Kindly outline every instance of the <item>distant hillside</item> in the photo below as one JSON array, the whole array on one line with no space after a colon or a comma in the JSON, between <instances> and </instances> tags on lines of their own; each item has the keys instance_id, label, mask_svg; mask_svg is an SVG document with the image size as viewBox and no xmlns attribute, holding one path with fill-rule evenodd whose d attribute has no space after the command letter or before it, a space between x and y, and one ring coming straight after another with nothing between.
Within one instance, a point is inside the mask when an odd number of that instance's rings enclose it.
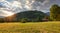
<instances>
[{"instance_id":1,"label":"distant hillside","mask_svg":"<svg viewBox=\"0 0 60 33\"><path fill-rule=\"evenodd\" d=\"M45 14L43 12L39 11L24 11L26 12L21 12L16 14L17 20L21 21L18 19L20 18L21 20L24 19L22 20L27 19L29 21L38 21L39 20L40 21L44 18Z\"/></svg>"},{"instance_id":2,"label":"distant hillside","mask_svg":"<svg viewBox=\"0 0 60 33\"><path fill-rule=\"evenodd\" d=\"M49 17L50 13L51 12L46 12L46 16L47 14Z\"/></svg>"},{"instance_id":3,"label":"distant hillside","mask_svg":"<svg viewBox=\"0 0 60 33\"><path fill-rule=\"evenodd\" d=\"M28 11L20 12L12 16L4 18L6 22L7 21L18 21L22 22L27 21L28 22L32 22L32 21L34 22L38 21L36 22L41 21L42 21L42 20L46 15L46 14L40 11L34 10L36 11Z\"/></svg>"}]
</instances>

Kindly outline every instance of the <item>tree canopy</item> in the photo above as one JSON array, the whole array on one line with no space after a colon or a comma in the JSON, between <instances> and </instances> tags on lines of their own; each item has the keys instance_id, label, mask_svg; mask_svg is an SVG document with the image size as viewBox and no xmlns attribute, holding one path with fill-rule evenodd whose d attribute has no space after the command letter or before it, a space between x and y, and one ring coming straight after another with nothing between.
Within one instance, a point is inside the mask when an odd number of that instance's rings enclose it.
<instances>
[{"instance_id":1,"label":"tree canopy","mask_svg":"<svg viewBox=\"0 0 60 33\"><path fill-rule=\"evenodd\" d=\"M50 11L50 18L53 20L60 21L60 6L56 4L55 4L51 6Z\"/></svg>"}]
</instances>

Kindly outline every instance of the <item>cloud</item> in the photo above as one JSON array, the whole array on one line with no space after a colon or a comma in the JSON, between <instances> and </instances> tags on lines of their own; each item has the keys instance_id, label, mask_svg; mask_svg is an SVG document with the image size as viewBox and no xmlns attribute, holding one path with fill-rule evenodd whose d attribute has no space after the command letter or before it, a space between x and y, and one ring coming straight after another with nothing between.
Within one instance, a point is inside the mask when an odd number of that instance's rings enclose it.
<instances>
[{"instance_id":1,"label":"cloud","mask_svg":"<svg viewBox=\"0 0 60 33\"><path fill-rule=\"evenodd\" d=\"M42 3L46 0L36 0L34 1L42 2Z\"/></svg>"},{"instance_id":2,"label":"cloud","mask_svg":"<svg viewBox=\"0 0 60 33\"><path fill-rule=\"evenodd\" d=\"M27 10L39 10L43 12L49 12L49 9L52 4L60 4L60 0L0 0L0 9L1 9L5 11L10 12L16 13L21 12ZM2 14L3 16L4 14L5 13L0 10L0 16Z\"/></svg>"},{"instance_id":3,"label":"cloud","mask_svg":"<svg viewBox=\"0 0 60 33\"><path fill-rule=\"evenodd\" d=\"M0 2L6 1L4 0L0 0Z\"/></svg>"},{"instance_id":4,"label":"cloud","mask_svg":"<svg viewBox=\"0 0 60 33\"><path fill-rule=\"evenodd\" d=\"M34 0L34 1L31 6L33 7L31 8L37 10L35 9L39 10L49 10L47 11L42 11L45 12L49 12L50 6L54 4L59 4L60 2L60 0L35 0L37 1Z\"/></svg>"},{"instance_id":5,"label":"cloud","mask_svg":"<svg viewBox=\"0 0 60 33\"><path fill-rule=\"evenodd\" d=\"M14 14L14 13L10 11L5 9L6 8L0 8L0 16L2 16L6 17Z\"/></svg>"}]
</instances>

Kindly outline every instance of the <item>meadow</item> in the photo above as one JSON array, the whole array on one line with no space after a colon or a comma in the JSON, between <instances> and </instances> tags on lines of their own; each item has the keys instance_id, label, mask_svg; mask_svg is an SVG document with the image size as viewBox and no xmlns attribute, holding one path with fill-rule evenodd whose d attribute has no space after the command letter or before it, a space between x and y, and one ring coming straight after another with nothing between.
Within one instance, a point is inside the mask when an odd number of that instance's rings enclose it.
<instances>
[{"instance_id":1,"label":"meadow","mask_svg":"<svg viewBox=\"0 0 60 33\"><path fill-rule=\"evenodd\" d=\"M54 22L56 21L52 22L53 21L49 22L40 22L36 23L38 22L34 23L0 23L0 33L60 33L60 22L58 21Z\"/></svg>"}]
</instances>

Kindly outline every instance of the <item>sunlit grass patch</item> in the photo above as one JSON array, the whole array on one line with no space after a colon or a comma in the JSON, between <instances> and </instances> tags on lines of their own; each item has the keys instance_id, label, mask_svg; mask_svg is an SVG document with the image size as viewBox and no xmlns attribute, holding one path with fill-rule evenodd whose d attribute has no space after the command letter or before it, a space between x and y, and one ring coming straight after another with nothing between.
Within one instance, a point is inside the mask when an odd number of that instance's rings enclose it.
<instances>
[{"instance_id":1,"label":"sunlit grass patch","mask_svg":"<svg viewBox=\"0 0 60 33\"><path fill-rule=\"evenodd\" d=\"M60 22L54 22L56 21L52 22L44 22L32 23L0 23L0 33L60 33Z\"/></svg>"}]
</instances>

